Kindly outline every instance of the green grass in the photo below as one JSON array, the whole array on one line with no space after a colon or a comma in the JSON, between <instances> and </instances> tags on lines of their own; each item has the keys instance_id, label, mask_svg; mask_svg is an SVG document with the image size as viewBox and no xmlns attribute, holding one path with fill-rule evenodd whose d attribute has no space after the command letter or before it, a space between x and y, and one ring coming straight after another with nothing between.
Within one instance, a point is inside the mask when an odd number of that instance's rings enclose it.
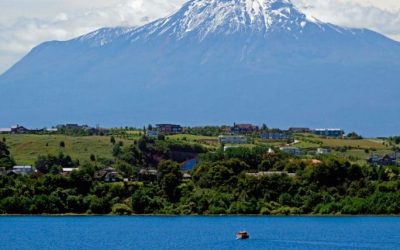
<instances>
[{"instance_id":1,"label":"green grass","mask_svg":"<svg viewBox=\"0 0 400 250\"><path fill-rule=\"evenodd\" d=\"M56 155L62 152L69 155L74 159L78 160L82 163L90 160L90 155L93 154L105 158L112 158L112 145L110 142L110 137L106 136L75 136L53 135L1 135L1 138L5 138L11 153L17 164L23 164L32 165L39 155L45 155L49 154ZM124 139L116 138L117 141L122 141L126 144L132 142ZM65 148L60 148L60 142L65 141Z\"/></svg>"}]
</instances>

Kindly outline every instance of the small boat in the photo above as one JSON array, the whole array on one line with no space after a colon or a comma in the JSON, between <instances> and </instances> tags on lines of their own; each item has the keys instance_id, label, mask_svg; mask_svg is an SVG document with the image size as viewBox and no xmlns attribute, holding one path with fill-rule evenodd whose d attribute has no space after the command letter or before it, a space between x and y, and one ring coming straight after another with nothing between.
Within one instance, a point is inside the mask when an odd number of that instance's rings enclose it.
<instances>
[{"instance_id":1,"label":"small boat","mask_svg":"<svg viewBox=\"0 0 400 250\"><path fill-rule=\"evenodd\" d=\"M239 240L244 240L249 239L249 234L245 231L241 231L236 234L236 239Z\"/></svg>"}]
</instances>

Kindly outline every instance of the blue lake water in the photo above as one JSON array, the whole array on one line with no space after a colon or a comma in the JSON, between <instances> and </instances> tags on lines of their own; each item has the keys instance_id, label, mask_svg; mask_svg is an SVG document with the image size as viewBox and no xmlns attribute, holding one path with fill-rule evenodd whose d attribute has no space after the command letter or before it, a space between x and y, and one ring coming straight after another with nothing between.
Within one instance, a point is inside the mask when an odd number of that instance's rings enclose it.
<instances>
[{"instance_id":1,"label":"blue lake water","mask_svg":"<svg viewBox=\"0 0 400 250\"><path fill-rule=\"evenodd\" d=\"M219 249L400 249L400 218L396 217L0 217L0 249L96 249L100 250L105 249ZM250 234L251 239L244 241L235 240L235 232L246 229Z\"/></svg>"}]
</instances>

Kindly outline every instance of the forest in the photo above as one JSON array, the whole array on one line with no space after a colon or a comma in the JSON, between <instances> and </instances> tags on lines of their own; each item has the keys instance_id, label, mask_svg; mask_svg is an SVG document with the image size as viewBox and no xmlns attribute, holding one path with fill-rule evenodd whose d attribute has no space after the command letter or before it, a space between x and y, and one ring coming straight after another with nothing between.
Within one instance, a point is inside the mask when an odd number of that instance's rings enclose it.
<instances>
[{"instance_id":1,"label":"forest","mask_svg":"<svg viewBox=\"0 0 400 250\"><path fill-rule=\"evenodd\" d=\"M354 163L347 159L331 155L316 156L312 158L285 154L276 149L260 146L210 149L203 146L182 141L170 141L163 138L155 140L143 136L132 143L121 143L110 137L113 158L105 158L93 155L88 162L80 162L61 152L57 155L40 155L34 163L34 173L23 175L10 172L15 163L5 141L0 142L0 167L7 171L0 176L0 214L109 214L120 215L143 214L182 215L311 215L352 215L369 214L384 215L400 213L400 169L396 166L384 166ZM97 178L98 172L111 167L117 175L115 180L111 181ZM198 162L192 170L182 170L182 163L195 157ZM68 173L62 172L66 168L75 169Z\"/></svg>"}]
</instances>

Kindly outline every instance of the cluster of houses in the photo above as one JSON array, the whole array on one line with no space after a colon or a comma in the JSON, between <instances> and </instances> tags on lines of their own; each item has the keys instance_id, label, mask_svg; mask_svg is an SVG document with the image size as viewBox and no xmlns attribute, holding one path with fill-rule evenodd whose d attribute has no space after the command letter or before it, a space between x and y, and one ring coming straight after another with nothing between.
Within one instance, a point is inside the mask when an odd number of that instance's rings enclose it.
<instances>
[{"instance_id":1,"label":"cluster of houses","mask_svg":"<svg viewBox=\"0 0 400 250\"><path fill-rule=\"evenodd\" d=\"M0 133L5 134L31 134L47 132L47 133L56 132L58 131L57 128L53 128L35 129L30 129L24 126L20 125L14 125L16 126L12 126L9 128L0 128Z\"/></svg>"},{"instance_id":2,"label":"cluster of houses","mask_svg":"<svg viewBox=\"0 0 400 250\"><path fill-rule=\"evenodd\" d=\"M37 133L45 131L47 131L47 129L29 129L21 125L14 125L16 126L12 126L9 128L0 128L0 133L7 134L24 134L33 133Z\"/></svg>"},{"instance_id":3,"label":"cluster of houses","mask_svg":"<svg viewBox=\"0 0 400 250\"><path fill-rule=\"evenodd\" d=\"M160 134L168 135L173 134L178 134L183 133L183 128L181 125L171 124L156 124L155 128L150 129L146 130L146 135L147 137L157 139Z\"/></svg>"}]
</instances>

